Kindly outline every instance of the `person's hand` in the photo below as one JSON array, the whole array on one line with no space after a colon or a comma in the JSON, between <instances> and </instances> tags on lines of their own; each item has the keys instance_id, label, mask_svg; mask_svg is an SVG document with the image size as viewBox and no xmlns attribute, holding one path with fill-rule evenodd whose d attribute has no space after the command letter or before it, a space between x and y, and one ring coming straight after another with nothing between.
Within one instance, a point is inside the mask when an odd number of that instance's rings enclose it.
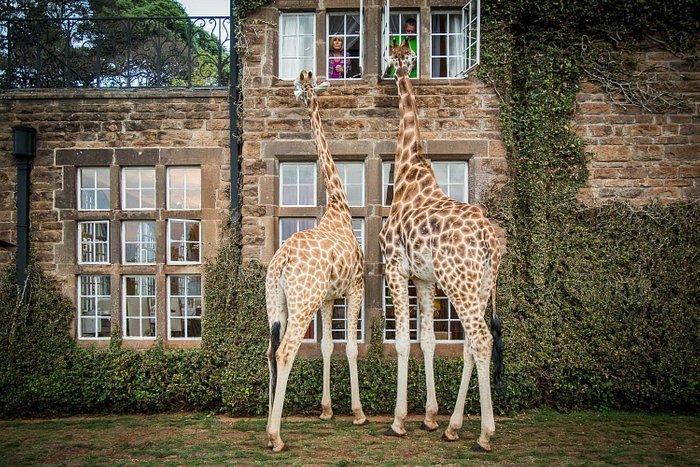
<instances>
[{"instance_id":1,"label":"person's hand","mask_svg":"<svg viewBox=\"0 0 700 467\"><path fill-rule=\"evenodd\" d=\"M336 65L335 67L335 71L338 73L343 73L343 69L342 65Z\"/></svg>"}]
</instances>

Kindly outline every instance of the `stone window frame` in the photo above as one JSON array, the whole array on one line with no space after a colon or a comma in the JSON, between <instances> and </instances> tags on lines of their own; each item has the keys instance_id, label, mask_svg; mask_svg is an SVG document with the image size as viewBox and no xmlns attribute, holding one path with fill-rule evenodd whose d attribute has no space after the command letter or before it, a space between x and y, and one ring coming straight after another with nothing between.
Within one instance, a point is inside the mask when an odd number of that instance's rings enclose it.
<instances>
[{"instance_id":1,"label":"stone window frame","mask_svg":"<svg viewBox=\"0 0 700 467\"><path fill-rule=\"evenodd\" d=\"M202 284L202 274L172 274L167 276L166 284L167 286L167 320L168 338L170 339L182 341L201 341L201 328L202 316L204 312L204 300ZM201 311L199 316L185 316L173 318L171 315L172 309L172 297L184 298L186 303L188 298L199 298L199 304ZM190 294L172 296L171 282L174 277L179 277L190 278L194 277L199 278L200 284L200 295L188 295ZM184 337L176 337L172 336L172 319L183 321L185 335L187 332L187 324L189 320L198 320L200 324L200 335L193 337L186 336ZM187 292L187 287L185 287L185 291Z\"/></svg>"},{"instance_id":2,"label":"stone window frame","mask_svg":"<svg viewBox=\"0 0 700 467\"><path fill-rule=\"evenodd\" d=\"M222 161L228 160L227 148L202 147L198 148L59 148L54 151L54 165L62 170L62 184L54 191L55 207L62 225L63 242L53 246L57 272L65 277L64 293L72 299L77 309L70 331L80 345L87 345L88 339L79 338L77 321L78 277L85 274L110 276L113 300L111 317L112 331L122 326L122 276L156 274L156 296L158 322L156 335L163 337L164 346L172 348L188 348L200 346L196 340L169 340L167 330L166 276L172 274L203 274L203 261L215 254L221 222L221 200L224 196ZM202 263L194 265L166 265L166 222L170 219L199 219L202 239L200 258ZM127 167L156 166L156 211L127 211L121 209L120 184L121 180L120 169ZM201 170L201 210L166 210L166 169L171 166L198 166ZM129 220L148 220L156 222L156 263L143 265L123 264L121 252L121 223ZM99 220L110 219L110 264L98 265L82 265L77 263L77 222L85 220ZM78 167L108 166L110 170L110 211L78 211L77 206L77 179ZM125 345L131 348L150 348L153 344L153 339L125 339ZM109 345L109 339L88 340L101 347ZM202 287L206 290L204 277Z\"/></svg>"}]
</instances>

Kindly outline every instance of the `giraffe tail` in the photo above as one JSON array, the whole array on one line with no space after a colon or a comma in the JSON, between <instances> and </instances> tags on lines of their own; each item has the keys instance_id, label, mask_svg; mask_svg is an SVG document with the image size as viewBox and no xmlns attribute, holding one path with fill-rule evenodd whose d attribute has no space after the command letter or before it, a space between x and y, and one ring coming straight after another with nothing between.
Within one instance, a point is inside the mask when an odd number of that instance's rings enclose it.
<instances>
[{"instance_id":1,"label":"giraffe tail","mask_svg":"<svg viewBox=\"0 0 700 467\"><path fill-rule=\"evenodd\" d=\"M284 255L276 256L272 260L269 266L266 279L266 301L269 325L270 325L270 353L268 357L270 361L271 378L270 397L270 404L272 405L274 401L274 395L276 390L277 374L277 364L276 353L280 346L283 333L286 326L286 303L285 294L281 282L281 278L282 270L286 262L286 258Z\"/></svg>"},{"instance_id":2,"label":"giraffe tail","mask_svg":"<svg viewBox=\"0 0 700 467\"><path fill-rule=\"evenodd\" d=\"M496 280L498 268L498 258L493 258L493 253L489 251L487 274L490 274L491 288L492 312L490 327L493 340L492 357L492 361L494 365L494 383L496 392L501 393L503 389L503 383L502 379L504 367L503 358L503 353L505 346L502 336L502 321L497 317L496 298Z\"/></svg>"}]
</instances>

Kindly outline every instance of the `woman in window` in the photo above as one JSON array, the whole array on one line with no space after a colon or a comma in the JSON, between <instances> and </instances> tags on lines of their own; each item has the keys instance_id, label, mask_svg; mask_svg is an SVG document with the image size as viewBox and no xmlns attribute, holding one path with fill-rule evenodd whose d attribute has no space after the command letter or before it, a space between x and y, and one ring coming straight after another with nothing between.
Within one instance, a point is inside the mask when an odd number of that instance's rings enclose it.
<instances>
[{"instance_id":1,"label":"woman in window","mask_svg":"<svg viewBox=\"0 0 700 467\"><path fill-rule=\"evenodd\" d=\"M344 48L343 38L338 36L333 36L330 41L329 64L328 77L331 79L337 79L344 78L350 66L350 61L346 59L346 54Z\"/></svg>"}]
</instances>

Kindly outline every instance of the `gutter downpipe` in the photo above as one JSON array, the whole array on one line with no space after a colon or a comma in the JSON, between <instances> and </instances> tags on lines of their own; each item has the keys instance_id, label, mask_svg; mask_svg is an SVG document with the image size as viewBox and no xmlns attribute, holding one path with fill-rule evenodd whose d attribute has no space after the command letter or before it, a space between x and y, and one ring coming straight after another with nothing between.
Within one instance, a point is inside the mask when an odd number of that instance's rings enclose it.
<instances>
[{"instance_id":1,"label":"gutter downpipe","mask_svg":"<svg viewBox=\"0 0 700 467\"><path fill-rule=\"evenodd\" d=\"M236 0L231 0L230 5L231 32L230 61L230 81L229 104L230 140L230 198L231 220L232 225L237 227L240 222L239 189L239 163L240 145L238 131L238 119L237 106L239 98L238 91L238 79L239 67L236 40L237 39L238 21L235 15L234 4Z\"/></svg>"}]
</instances>

